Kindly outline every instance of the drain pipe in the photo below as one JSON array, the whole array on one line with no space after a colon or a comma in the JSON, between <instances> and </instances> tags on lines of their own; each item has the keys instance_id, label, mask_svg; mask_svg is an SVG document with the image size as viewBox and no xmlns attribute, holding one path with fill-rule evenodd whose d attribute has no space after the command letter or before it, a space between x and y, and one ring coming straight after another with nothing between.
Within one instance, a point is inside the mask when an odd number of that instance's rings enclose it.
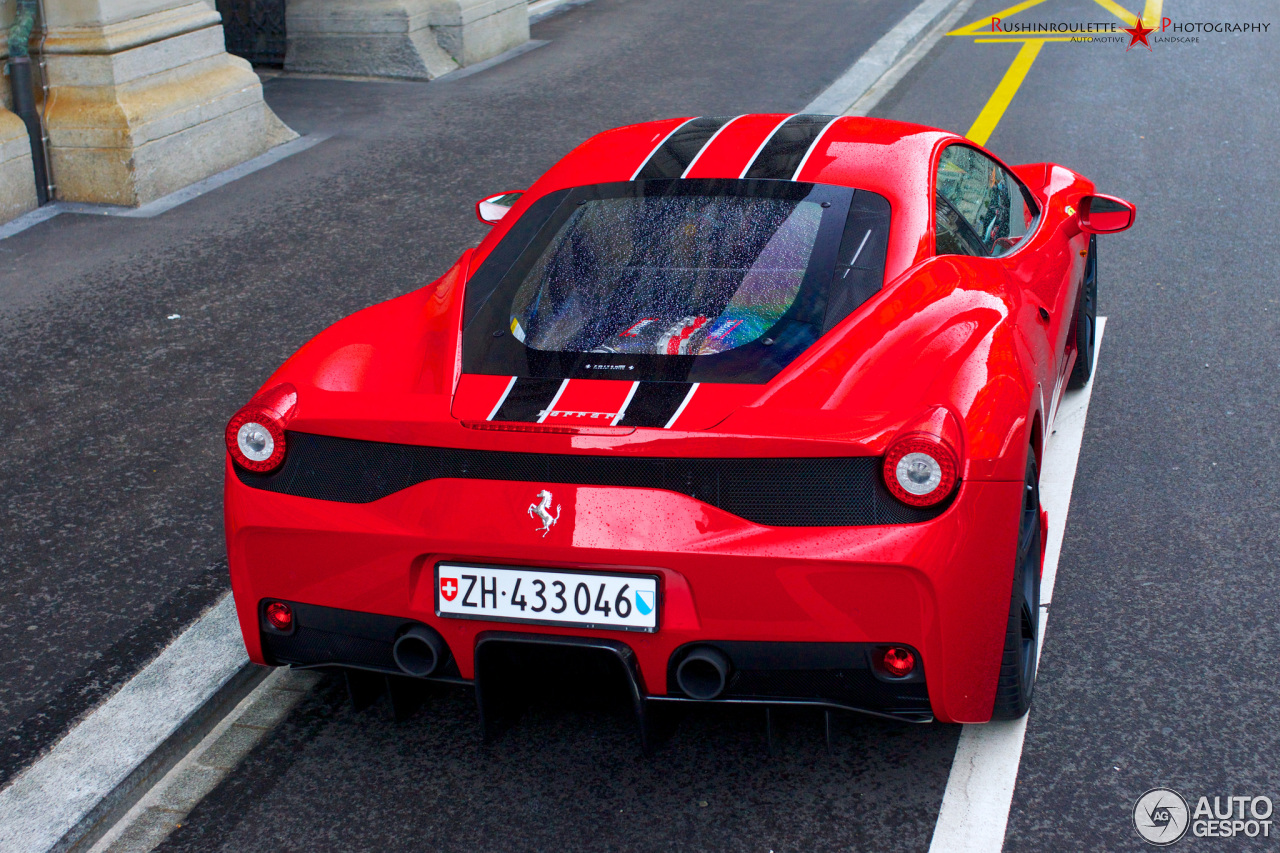
<instances>
[{"instance_id":1,"label":"drain pipe","mask_svg":"<svg viewBox=\"0 0 1280 853\"><path fill-rule=\"evenodd\" d=\"M36 108L28 44L35 22L37 11L37 0L17 0L17 10L9 35L9 55L8 68L14 111L25 123L29 135L38 203L42 205L48 202L48 187L42 125Z\"/></svg>"}]
</instances>

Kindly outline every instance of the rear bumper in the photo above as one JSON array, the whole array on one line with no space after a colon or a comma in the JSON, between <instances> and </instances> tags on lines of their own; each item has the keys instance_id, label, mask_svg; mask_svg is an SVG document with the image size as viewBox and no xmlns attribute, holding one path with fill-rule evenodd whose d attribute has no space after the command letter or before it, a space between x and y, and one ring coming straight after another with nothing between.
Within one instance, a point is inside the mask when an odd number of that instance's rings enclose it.
<instances>
[{"instance_id":1,"label":"rear bumper","mask_svg":"<svg viewBox=\"0 0 1280 853\"><path fill-rule=\"evenodd\" d=\"M249 655L256 663L336 664L395 672L389 646L402 626L422 622L439 632L451 652L451 678L474 679L477 644L495 632L603 639L623 644L634 655L635 683L645 697L680 699L670 671L688 644L715 643L737 652L742 701L812 701L918 719L925 703L939 721L980 722L990 719L1008 611L1021 483L966 482L951 507L936 519L916 524L857 527L769 527L756 525L678 493L650 489L550 484L563 514L544 539L526 509L543 484L481 480L431 480L366 504L337 503L253 489L238 481L228 462L225 497L228 556L238 613ZM658 632L643 634L442 618L435 614L435 564L444 560L650 573L661 577L662 610ZM902 644L918 650L927 682L884 689L868 667L858 665L877 644ZM300 603L297 643L264 638L259 604L268 598ZM773 665L755 666L751 644L768 644ZM813 648L838 649L838 659L814 662ZM309 617L306 605L327 609L324 620ZM802 676L790 678L758 675L766 669ZM386 619L335 617L333 610Z\"/></svg>"},{"instance_id":2,"label":"rear bumper","mask_svg":"<svg viewBox=\"0 0 1280 853\"><path fill-rule=\"evenodd\" d=\"M715 641L694 643L678 648L669 658L666 679L667 690L655 695L646 691L633 647L627 642L636 635L589 637L589 645L610 652L622 665L637 696L646 700L697 701L680 691L676 674L678 665L689 650L710 646L726 655L732 670L723 693L710 702L807 705L855 711L911 722L930 722L933 718L923 666L904 678L893 678L876 667L876 654L884 655L884 644ZM302 667L341 667L391 675L404 675L393 654L395 640L419 622L403 618L289 602L297 624L287 634L264 627L260 635L263 657L266 663ZM480 665L484 647L577 645L584 637L490 630L476 635L472 670L476 683L512 676L528 676L511 668ZM451 649L427 679L466 684Z\"/></svg>"}]
</instances>

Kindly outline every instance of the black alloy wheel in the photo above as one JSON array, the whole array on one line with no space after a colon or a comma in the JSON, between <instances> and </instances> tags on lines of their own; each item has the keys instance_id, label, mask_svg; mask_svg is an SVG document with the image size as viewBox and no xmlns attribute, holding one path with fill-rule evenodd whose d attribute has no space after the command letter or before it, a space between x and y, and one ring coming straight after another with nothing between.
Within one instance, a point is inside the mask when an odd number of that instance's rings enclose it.
<instances>
[{"instance_id":1,"label":"black alloy wheel","mask_svg":"<svg viewBox=\"0 0 1280 853\"><path fill-rule=\"evenodd\" d=\"M1074 322L1074 333L1076 345L1077 358L1068 381L1067 389L1072 390L1081 388L1087 384L1092 375L1095 357L1097 306L1097 280L1096 235L1092 235L1090 240L1084 275Z\"/></svg>"},{"instance_id":2,"label":"black alloy wheel","mask_svg":"<svg viewBox=\"0 0 1280 853\"><path fill-rule=\"evenodd\" d=\"M1017 719L1027 713L1031 703L1037 671L1037 650L1040 633L1039 615L1041 568L1041 530L1037 467L1033 450L1029 447L1022 505L1020 512L1018 544L1005 642L992 718L1007 720Z\"/></svg>"}]
</instances>

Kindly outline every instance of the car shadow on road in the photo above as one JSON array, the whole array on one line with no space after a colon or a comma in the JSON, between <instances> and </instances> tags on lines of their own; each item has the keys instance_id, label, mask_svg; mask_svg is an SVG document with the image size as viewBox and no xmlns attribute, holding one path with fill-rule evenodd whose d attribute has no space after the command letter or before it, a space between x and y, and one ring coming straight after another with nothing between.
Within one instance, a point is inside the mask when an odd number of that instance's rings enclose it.
<instances>
[{"instance_id":1,"label":"car shadow on road","mask_svg":"<svg viewBox=\"0 0 1280 853\"><path fill-rule=\"evenodd\" d=\"M846 714L833 715L830 752L821 711L774 711L772 755L761 708L701 707L688 711L651 758L642 753L629 703L621 692L584 689L535 697L517 723L493 743L483 743L473 692L467 687L437 686L413 715L397 723L387 697L358 713L351 708L342 676L330 676L169 836L161 851L495 851L798 850L921 850L927 847L960 727L900 724Z\"/></svg>"}]
</instances>

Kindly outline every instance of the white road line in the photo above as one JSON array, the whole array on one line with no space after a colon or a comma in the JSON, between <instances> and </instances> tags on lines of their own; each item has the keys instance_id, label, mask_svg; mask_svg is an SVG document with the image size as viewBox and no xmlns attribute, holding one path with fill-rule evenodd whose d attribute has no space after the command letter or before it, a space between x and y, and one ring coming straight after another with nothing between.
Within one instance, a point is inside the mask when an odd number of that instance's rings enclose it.
<instances>
[{"instance_id":1,"label":"white road line","mask_svg":"<svg viewBox=\"0 0 1280 853\"><path fill-rule=\"evenodd\" d=\"M528 17L530 25L536 23L550 16L564 7L583 5L591 0L535 0L528 4Z\"/></svg>"},{"instance_id":2,"label":"white road line","mask_svg":"<svg viewBox=\"0 0 1280 853\"><path fill-rule=\"evenodd\" d=\"M975 0L960 0L930 29L872 84L844 111L844 115L867 116L888 93L892 91L919 61L926 56L946 34L961 24Z\"/></svg>"},{"instance_id":3,"label":"white road line","mask_svg":"<svg viewBox=\"0 0 1280 853\"><path fill-rule=\"evenodd\" d=\"M933 853L997 853L1002 849L1009 812L1020 763L1027 722L1027 715L1018 720L963 726L929 850ZM1084 388L1064 395L1042 459L1041 502L1050 519L1042 578L1039 657L1047 630L1048 607L1053 590L1093 384L1092 378ZM1095 353L1100 352L1106 320L1099 317Z\"/></svg>"},{"instance_id":4,"label":"white road line","mask_svg":"<svg viewBox=\"0 0 1280 853\"><path fill-rule=\"evenodd\" d=\"M0 851L7 853L35 853L68 848L89 836L97 823L109 817L110 810L119 805L128 806L129 795L145 781L147 763L249 664L229 592L209 611L112 696L58 742L49 753L18 776L0 794Z\"/></svg>"},{"instance_id":5,"label":"white road line","mask_svg":"<svg viewBox=\"0 0 1280 853\"><path fill-rule=\"evenodd\" d=\"M911 50L913 46L958 4L965 0L924 0L892 29L878 40L866 53L800 112L807 113L842 115L870 89L888 71Z\"/></svg>"}]
</instances>

